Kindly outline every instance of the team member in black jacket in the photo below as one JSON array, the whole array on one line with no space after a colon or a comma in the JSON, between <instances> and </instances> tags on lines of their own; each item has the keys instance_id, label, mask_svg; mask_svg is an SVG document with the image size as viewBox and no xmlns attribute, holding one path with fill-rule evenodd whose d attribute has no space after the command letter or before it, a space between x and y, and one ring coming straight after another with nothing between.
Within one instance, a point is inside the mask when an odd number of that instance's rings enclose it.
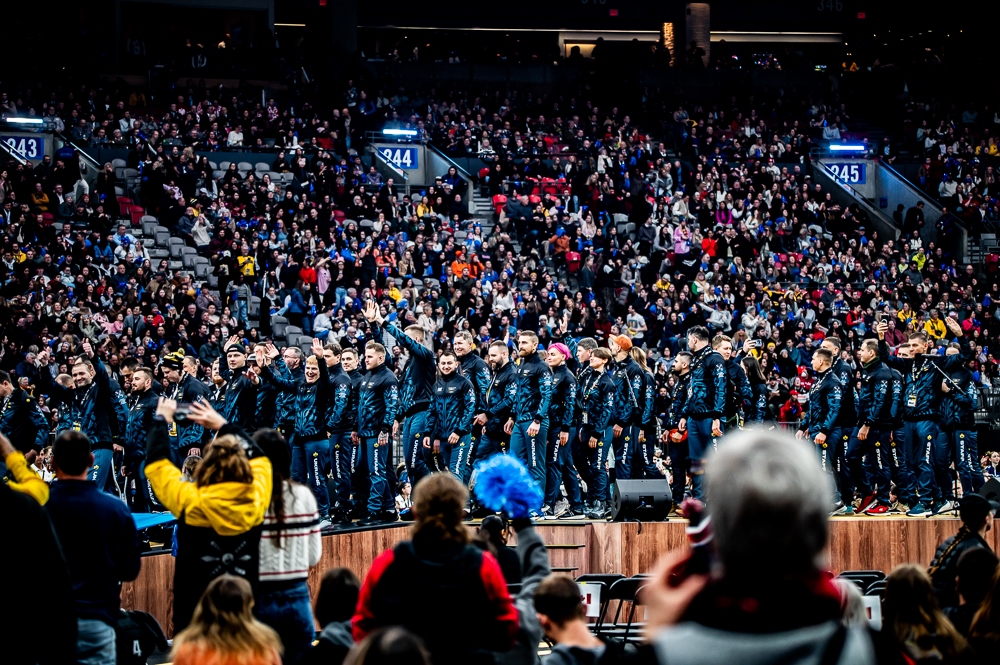
<instances>
[{"instance_id":1,"label":"team member in black jacket","mask_svg":"<svg viewBox=\"0 0 1000 665\"><path fill-rule=\"evenodd\" d=\"M407 351L408 357L399 386L399 407L392 435L400 436L409 480L413 487L428 472L423 452L422 443L427 431L427 412L431 397L431 387L435 381L436 361L434 353L424 345L424 330L415 324L401 330L392 323L385 323L378 306L374 301L369 301L362 312L372 327L372 339L379 344L383 342L383 332L392 336L401 347Z\"/></svg>"},{"instance_id":2,"label":"team member in black jacket","mask_svg":"<svg viewBox=\"0 0 1000 665\"><path fill-rule=\"evenodd\" d=\"M48 422L34 399L24 391L14 386L11 375L7 371L0 370L0 433L6 436L20 452L25 453L32 449L39 451L46 445L49 433ZM6 473L6 467L0 458L0 480Z\"/></svg>"},{"instance_id":3,"label":"team member in black jacket","mask_svg":"<svg viewBox=\"0 0 1000 665\"><path fill-rule=\"evenodd\" d=\"M474 452L477 448L486 422L487 395L492 378L492 374L488 364L479 354L474 345L474 338L470 332L464 330L457 332L453 340L453 348L459 359L461 373L471 381L476 391L476 402L474 423L470 440L470 451Z\"/></svg>"},{"instance_id":4,"label":"team member in black jacket","mask_svg":"<svg viewBox=\"0 0 1000 665\"><path fill-rule=\"evenodd\" d=\"M342 518L342 524L350 523L355 517L364 517L367 513L367 508L370 491L370 479L366 457L366 452L353 435L357 432L357 421L360 384L364 377L364 372L360 365L359 352L353 347L342 348L341 361L341 366L351 383L349 408L346 417L346 424L350 427L351 435L351 463L352 513Z\"/></svg>"},{"instance_id":5,"label":"team member in black jacket","mask_svg":"<svg viewBox=\"0 0 1000 665\"><path fill-rule=\"evenodd\" d=\"M761 370L758 359L752 355L746 353L740 361L746 374L751 390L751 400L749 408L746 413L745 424L749 426L762 426L765 420L771 419L768 409L768 399L769 393L766 380Z\"/></svg>"},{"instance_id":6,"label":"team member in black jacket","mask_svg":"<svg viewBox=\"0 0 1000 665\"><path fill-rule=\"evenodd\" d=\"M691 366L691 377L682 417L678 425L678 431L688 431L688 446L692 478L692 493L695 498L703 499L702 479L704 459L717 445L718 438L723 435L722 420L724 412L728 377L724 358L712 349L709 343L709 332L704 326L694 326L687 331L688 348L693 354Z\"/></svg>"},{"instance_id":7,"label":"team member in black jacket","mask_svg":"<svg viewBox=\"0 0 1000 665\"><path fill-rule=\"evenodd\" d=\"M128 418L125 439L125 466L136 481L136 492L133 500L132 494L127 494L135 512L150 512L163 509L153 493L145 474L145 443L154 418L158 402L158 397L151 388L154 380L152 370L144 367L138 367L132 372L128 406Z\"/></svg>"},{"instance_id":8,"label":"team member in black jacket","mask_svg":"<svg viewBox=\"0 0 1000 665\"><path fill-rule=\"evenodd\" d=\"M932 350L925 333L912 333L908 338L909 358L892 357L884 338L888 325L884 320L876 328L879 338L879 355L883 362L902 373L906 383L902 416L904 423L908 459L913 467L918 485L919 499L908 514L912 516L924 516L954 508L954 495L949 468L951 464L950 450L946 447L942 449L937 446L940 414L940 375L932 366L933 364L946 373L961 367L973 355L960 325L949 316L945 321L948 330L959 339L961 353L950 356L926 355Z\"/></svg>"},{"instance_id":9,"label":"team member in black jacket","mask_svg":"<svg viewBox=\"0 0 1000 665\"><path fill-rule=\"evenodd\" d=\"M327 403L327 429L330 434L329 442L332 468L337 488L335 508L331 515L333 521L340 524L350 523L353 506L351 501L353 445L350 434L352 429L351 403L352 381L342 366L343 351L339 345L329 341L324 348L324 356L329 376L330 388Z\"/></svg>"},{"instance_id":10,"label":"team member in black jacket","mask_svg":"<svg viewBox=\"0 0 1000 665\"><path fill-rule=\"evenodd\" d=\"M458 358L452 351L444 351L438 359L438 379L432 387L432 397L427 419L427 433L422 443L427 455L426 466L436 472L447 470L459 477L462 469L468 466L468 458L471 445L471 434L476 406L476 392L471 382L458 372Z\"/></svg>"},{"instance_id":11,"label":"team member in black jacket","mask_svg":"<svg viewBox=\"0 0 1000 665\"><path fill-rule=\"evenodd\" d=\"M642 392L637 396L640 409L637 413L636 420L637 443L634 449L633 462L635 470L631 474L636 478L663 479L663 474L657 467L655 461L655 444L657 440L657 424L654 416L656 384L655 379L648 369L645 350L634 346L629 351L629 355L639 368L642 376Z\"/></svg>"},{"instance_id":12,"label":"team member in black jacket","mask_svg":"<svg viewBox=\"0 0 1000 665\"><path fill-rule=\"evenodd\" d=\"M570 354L569 350L562 342L550 345L546 355L546 362L553 374L553 393L549 414L550 425L546 455L546 483L542 514L547 517L558 517L562 514L554 510L560 496L560 484L564 483L568 494L569 510L579 516L584 513L577 471L573 463L571 442L575 435L577 414L576 410L577 392L577 383L567 364Z\"/></svg>"},{"instance_id":13,"label":"team member in black jacket","mask_svg":"<svg viewBox=\"0 0 1000 665\"><path fill-rule=\"evenodd\" d=\"M725 407L725 429L730 430L741 426L749 409L752 398L752 392L746 373L739 361L735 356L732 341L728 335L715 335L712 342L714 350L721 354L725 362L727 377L727 385Z\"/></svg>"},{"instance_id":14,"label":"team member in black jacket","mask_svg":"<svg viewBox=\"0 0 1000 665\"><path fill-rule=\"evenodd\" d=\"M399 392L396 377L385 364L386 349L380 343L368 341L365 351L365 364L367 371L358 385L357 430L351 435L355 445L362 445L365 451L370 483L370 493L368 499L368 516L360 520L363 527L398 520L393 493L387 479L387 467L392 428L399 410Z\"/></svg>"},{"instance_id":15,"label":"team member in black jacket","mask_svg":"<svg viewBox=\"0 0 1000 665\"><path fill-rule=\"evenodd\" d=\"M614 360L607 370L616 387L617 393L615 403L616 410L613 421L614 436L615 476L619 480L632 478L631 464L638 442L643 411L644 383L642 371L629 354L632 344L630 338L624 335L610 337L608 343Z\"/></svg>"},{"instance_id":16,"label":"team member in black jacket","mask_svg":"<svg viewBox=\"0 0 1000 665\"><path fill-rule=\"evenodd\" d=\"M181 351L165 355L161 363L164 378L167 383L163 394L182 405L209 399L209 390L202 381L196 379L200 360L195 356L185 356ZM171 423L168 429L171 437L171 443L174 460L179 465L190 455L200 456L205 436L205 428L190 420L186 419L179 423Z\"/></svg>"},{"instance_id":17,"label":"team member in black jacket","mask_svg":"<svg viewBox=\"0 0 1000 665\"><path fill-rule=\"evenodd\" d=\"M858 403L860 425L854 433L861 445L849 446L856 456L865 455L871 457L870 474L874 484L875 503L861 507L868 515L883 515L889 512L890 467L889 452L891 434L899 419L903 387L889 367L884 364L879 357L878 344L875 339L866 339L861 345L859 357L863 365L862 386ZM872 492L867 487L867 480L858 460L848 458L852 470L858 469L855 481L859 488L865 488L862 494L867 497Z\"/></svg>"},{"instance_id":18,"label":"team member in black jacket","mask_svg":"<svg viewBox=\"0 0 1000 665\"><path fill-rule=\"evenodd\" d=\"M235 336L230 338L226 345L225 350L227 365L220 373L225 382L225 391L222 415L228 422L247 431L254 431L256 422L257 388L246 374L247 368L247 351L243 344Z\"/></svg>"},{"instance_id":19,"label":"team member in black jacket","mask_svg":"<svg viewBox=\"0 0 1000 665\"><path fill-rule=\"evenodd\" d=\"M297 395L293 392L278 389L274 396L273 425L287 441L291 439L295 428ZM280 356L270 361L270 368L276 377L293 382L301 382L304 377L304 354L299 347L287 347L281 350ZM258 425L265 426L272 421L264 419L262 414L258 412Z\"/></svg>"},{"instance_id":20,"label":"team member in black jacket","mask_svg":"<svg viewBox=\"0 0 1000 665\"><path fill-rule=\"evenodd\" d=\"M484 460L509 448L509 437L504 427L513 413L517 392L516 372L518 367L509 360L509 351L506 343L500 340L496 340L488 346L488 358L492 371L492 376L486 397L486 420L481 437L462 476L462 482L468 486L472 473L473 465L480 460Z\"/></svg>"},{"instance_id":21,"label":"team member in black jacket","mask_svg":"<svg viewBox=\"0 0 1000 665\"><path fill-rule=\"evenodd\" d=\"M586 337L576 340L567 334L563 339L566 345L575 356L577 368L576 372L577 394L576 410L578 423L577 435L570 442L573 462L581 477L586 480L586 470L589 465L589 448L581 444L579 434L579 418L583 411L580 401L580 392L592 371L590 367L590 357L598 347L598 343L594 338ZM580 488L585 511L591 500ZM562 517L566 519L573 519L572 510Z\"/></svg>"},{"instance_id":22,"label":"team member in black jacket","mask_svg":"<svg viewBox=\"0 0 1000 665\"><path fill-rule=\"evenodd\" d=\"M963 490L963 495L978 491L985 481L983 475L979 470L977 436L975 429L975 412L979 407L979 391L973 379L972 373L964 366L949 373L949 380L942 378L941 389L944 394L941 404L941 428L939 436L946 439L940 443L940 448L950 448ZM961 349L957 343L951 343L946 351L947 356L959 355Z\"/></svg>"},{"instance_id":23,"label":"team member in black jacket","mask_svg":"<svg viewBox=\"0 0 1000 665\"><path fill-rule=\"evenodd\" d=\"M322 341L315 337L312 343L312 355L306 360L303 380L299 381L278 377L265 360L265 348L258 345L255 352L260 373L259 377L252 372L249 377L256 383L261 380L276 387L283 393L289 392L295 394L293 432L290 438L291 452L291 472L294 480L309 486L316 499L321 528L330 525L329 516L330 509L328 489L326 481L330 464L329 440L326 434L327 410L327 401L330 385ZM271 343L266 346L266 354L273 362L281 354Z\"/></svg>"},{"instance_id":24,"label":"team member in black jacket","mask_svg":"<svg viewBox=\"0 0 1000 665\"><path fill-rule=\"evenodd\" d=\"M674 359L671 370L675 380L669 399L669 404L664 421L663 441L666 445L671 462L671 491L675 511L683 501L686 485L686 479L689 468L688 449L684 431L679 431L678 427L685 409L691 375L690 368L692 357L691 352L681 351Z\"/></svg>"},{"instance_id":25,"label":"team member in black jacket","mask_svg":"<svg viewBox=\"0 0 1000 665\"><path fill-rule=\"evenodd\" d=\"M531 331L521 331L518 335L518 353L521 361L516 370L517 386L516 402L513 417L506 422L505 431L511 435L510 453L525 463L538 486L544 493L545 479L545 444L550 426L549 414L552 392L552 376L549 368L538 351L538 335Z\"/></svg>"},{"instance_id":26,"label":"team member in black jacket","mask_svg":"<svg viewBox=\"0 0 1000 665\"><path fill-rule=\"evenodd\" d=\"M90 342L85 340L82 345L85 355L80 357L71 369L75 387L71 389L51 380L51 375L46 366L52 352L47 348L38 354L38 360L41 366L39 381L41 391L61 401L69 410L69 418L65 421L73 430L82 432L87 435L93 450L94 462L88 474L103 492L107 487L113 464L113 434L111 421L117 419L108 372L103 363L95 357Z\"/></svg>"},{"instance_id":27,"label":"team member in black jacket","mask_svg":"<svg viewBox=\"0 0 1000 665\"><path fill-rule=\"evenodd\" d=\"M823 469L833 476L833 465L829 451L833 441L832 436L839 413L843 389L839 378L832 369L834 357L829 350L820 348L813 353L812 368L818 375L809 392L808 410L803 425L796 434L797 438L809 440L817 446Z\"/></svg>"},{"instance_id":28,"label":"team member in black jacket","mask_svg":"<svg viewBox=\"0 0 1000 665\"><path fill-rule=\"evenodd\" d=\"M606 369L612 358L611 352L604 348L596 348L589 356L590 371L578 392L580 403L580 441L588 461L584 472L588 487L588 500L585 514L588 519L605 519L610 509L610 497L606 465L613 446L613 431L612 420L617 390Z\"/></svg>"}]
</instances>

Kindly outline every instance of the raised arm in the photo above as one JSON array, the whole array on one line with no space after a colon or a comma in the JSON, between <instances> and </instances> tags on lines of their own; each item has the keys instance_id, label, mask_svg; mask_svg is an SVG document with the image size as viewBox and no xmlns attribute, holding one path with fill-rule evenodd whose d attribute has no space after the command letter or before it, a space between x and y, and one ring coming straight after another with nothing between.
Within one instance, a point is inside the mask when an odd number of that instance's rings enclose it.
<instances>
[{"instance_id":1,"label":"raised arm","mask_svg":"<svg viewBox=\"0 0 1000 665\"><path fill-rule=\"evenodd\" d=\"M879 351L879 357L881 361L890 367L904 373L909 371L912 360L895 357L891 355L889 346L885 340L885 334L888 328L888 324L883 320L876 325L876 331L879 341L878 345Z\"/></svg>"}]
</instances>

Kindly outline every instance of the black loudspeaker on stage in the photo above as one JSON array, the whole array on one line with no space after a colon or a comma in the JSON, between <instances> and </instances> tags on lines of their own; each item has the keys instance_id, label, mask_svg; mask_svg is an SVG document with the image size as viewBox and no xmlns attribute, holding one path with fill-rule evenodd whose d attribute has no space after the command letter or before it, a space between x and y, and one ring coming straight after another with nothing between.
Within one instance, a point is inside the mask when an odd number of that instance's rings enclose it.
<instances>
[{"instance_id":1,"label":"black loudspeaker on stage","mask_svg":"<svg viewBox=\"0 0 1000 665\"><path fill-rule=\"evenodd\" d=\"M613 521L663 521L667 516L672 506L672 496L668 481L664 479L632 480L618 480L613 484L611 513Z\"/></svg>"}]
</instances>

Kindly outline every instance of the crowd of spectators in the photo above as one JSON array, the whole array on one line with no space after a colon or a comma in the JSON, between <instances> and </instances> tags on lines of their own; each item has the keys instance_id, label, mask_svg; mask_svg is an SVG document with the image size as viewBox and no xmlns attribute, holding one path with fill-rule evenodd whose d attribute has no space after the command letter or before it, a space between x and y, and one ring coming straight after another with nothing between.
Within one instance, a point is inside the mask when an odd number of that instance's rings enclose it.
<instances>
[{"instance_id":1,"label":"crowd of spectators","mask_svg":"<svg viewBox=\"0 0 1000 665\"><path fill-rule=\"evenodd\" d=\"M997 202L1000 191L997 170L1000 165L1000 145L997 133L1000 128L1000 115L988 105L979 105L971 102L965 105L947 104L935 99L918 97L907 102L902 112L902 124L905 135L902 144L914 158L922 161L916 176L916 183L946 211L976 232L995 232L1000 213Z\"/></svg>"},{"instance_id":2,"label":"crowd of spectators","mask_svg":"<svg viewBox=\"0 0 1000 665\"><path fill-rule=\"evenodd\" d=\"M762 342L760 363L771 388L773 416L809 383L801 366L826 334L839 335L848 361L879 316L894 321L893 339L915 329L942 339L940 319L955 315L976 344L975 377L985 387L997 378L995 300L1000 283L913 232L895 240L876 230L862 210L838 205L809 175L808 150L814 136L850 120L845 106L803 102L793 110L779 98L677 108L664 122L665 141L643 132L623 110L575 99L499 93L441 99L436 95L372 94L350 84L345 109L325 115L305 104L297 108L238 95L188 94L160 111L129 105L129 98L86 89L36 104L5 96L9 110L40 115L82 131L81 142L118 128L131 148L127 162L141 170L140 199L146 210L211 261L218 288L150 255L150 242L129 225L120 226L114 169L110 165L87 187L70 160L57 159L24 166L11 163L0 173L3 201L3 311L12 325L5 328L3 367L14 370L44 344L53 345L55 363L64 362L85 338L102 347L113 369L127 356L154 367L165 352L182 349L208 366L221 352L221 341L235 334L252 343L270 334L270 314L282 314L309 334L353 344L367 326L359 311L368 297L429 333L427 343L440 351L458 330L469 329L481 347L518 329L538 330L542 343L567 335L599 338L622 333L668 362L692 325ZM474 212L452 171L413 197L400 194L398 184L367 167L350 144L363 141L362 129L389 123L411 126L445 149L473 145L491 166L478 185L507 204ZM205 140L240 144L282 141L268 172L213 169ZM260 325L251 325L250 302L260 297ZM655 375L666 378L662 361Z\"/></svg>"}]
</instances>

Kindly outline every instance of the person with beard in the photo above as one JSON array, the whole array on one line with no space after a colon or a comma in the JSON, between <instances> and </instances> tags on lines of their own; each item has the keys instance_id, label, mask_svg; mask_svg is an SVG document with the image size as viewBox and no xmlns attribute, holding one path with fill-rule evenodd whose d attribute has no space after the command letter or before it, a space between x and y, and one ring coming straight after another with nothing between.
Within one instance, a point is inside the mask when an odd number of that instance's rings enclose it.
<instances>
[{"instance_id":1,"label":"person with beard","mask_svg":"<svg viewBox=\"0 0 1000 665\"><path fill-rule=\"evenodd\" d=\"M423 438L427 468L438 472L447 470L459 477L461 472L468 464L469 451L471 447L471 434L476 404L476 392L471 382L457 371L459 365L457 356L452 351L444 351L438 359L438 378L432 388L432 397L427 418L427 435Z\"/></svg>"},{"instance_id":2,"label":"person with beard","mask_svg":"<svg viewBox=\"0 0 1000 665\"><path fill-rule=\"evenodd\" d=\"M369 495L367 501L368 515L359 522L363 526L370 526L397 521L398 517L388 481L388 466L392 427L399 409L399 391L396 377L386 365L386 348L375 341L368 341L365 350L365 366L367 371L358 383L357 417L356 429L352 434L353 443L363 446L370 484Z\"/></svg>"},{"instance_id":3,"label":"person with beard","mask_svg":"<svg viewBox=\"0 0 1000 665\"><path fill-rule=\"evenodd\" d=\"M685 408L691 374L690 369L692 354L682 350L674 359L671 370L675 380L670 396L664 424L663 442L666 446L667 453L671 461L671 491L673 503L673 513L677 510L684 499L689 463L686 441L686 434L678 428Z\"/></svg>"},{"instance_id":4,"label":"person with beard","mask_svg":"<svg viewBox=\"0 0 1000 665\"><path fill-rule=\"evenodd\" d=\"M525 464L534 480L543 492L545 483L545 444L550 425L549 412L552 395L552 373L540 355L537 333L522 330L518 335L517 346L520 361L515 374L517 384L516 399L512 416L504 426L504 431L511 436L509 452Z\"/></svg>"},{"instance_id":5,"label":"person with beard","mask_svg":"<svg viewBox=\"0 0 1000 665\"><path fill-rule=\"evenodd\" d=\"M487 390L485 404L486 408L483 434L470 459L470 463L462 474L463 483L468 485L472 475L473 465L494 455L506 452L509 448L509 436L504 424L508 422L513 413L517 394L516 365L510 361L508 346L503 340L495 340L488 347L488 359L492 372L492 378Z\"/></svg>"},{"instance_id":6,"label":"person with beard","mask_svg":"<svg viewBox=\"0 0 1000 665\"><path fill-rule=\"evenodd\" d=\"M188 404L208 399L210 390L197 377L199 362L196 356L187 356L182 352L174 352L162 357L161 366L166 384L163 394L181 404ZM173 455L178 463L190 455L200 456L205 432L204 428L192 421L186 419L180 422L173 423L169 430Z\"/></svg>"},{"instance_id":7,"label":"person with beard","mask_svg":"<svg viewBox=\"0 0 1000 665\"><path fill-rule=\"evenodd\" d=\"M155 509L163 508L152 492L145 474L145 443L156 409L158 398L152 389L153 379L153 371L144 367L138 367L132 372L130 393L128 397L128 418L124 440L124 466L136 480L136 492L134 498L131 493L126 493L134 512L151 512Z\"/></svg>"},{"instance_id":8,"label":"person with beard","mask_svg":"<svg viewBox=\"0 0 1000 665\"><path fill-rule=\"evenodd\" d=\"M86 434L93 448L94 461L88 473L102 491L106 489L111 478L114 458L112 420L117 420L109 376L105 365L95 357L90 342L85 340L83 344L84 355L71 368L74 388L67 388L51 379L51 374L47 368L51 352L48 348L39 353L38 360L41 367L39 385L41 391L58 398L68 409L66 422L71 430Z\"/></svg>"},{"instance_id":9,"label":"person with beard","mask_svg":"<svg viewBox=\"0 0 1000 665\"><path fill-rule=\"evenodd\" d=\"M708 330L702 326L694 326L687 331L688 349L692 352L691 375L684 407L677 428L679 432L688 432L688 444L692 478L692 493L695 498L703 498L703 484L704 462L708 455L715 450L718 440L723 434L722 420L724 413L728 377L724 358L710 346Z\"/></svg>"}]
</instances>

